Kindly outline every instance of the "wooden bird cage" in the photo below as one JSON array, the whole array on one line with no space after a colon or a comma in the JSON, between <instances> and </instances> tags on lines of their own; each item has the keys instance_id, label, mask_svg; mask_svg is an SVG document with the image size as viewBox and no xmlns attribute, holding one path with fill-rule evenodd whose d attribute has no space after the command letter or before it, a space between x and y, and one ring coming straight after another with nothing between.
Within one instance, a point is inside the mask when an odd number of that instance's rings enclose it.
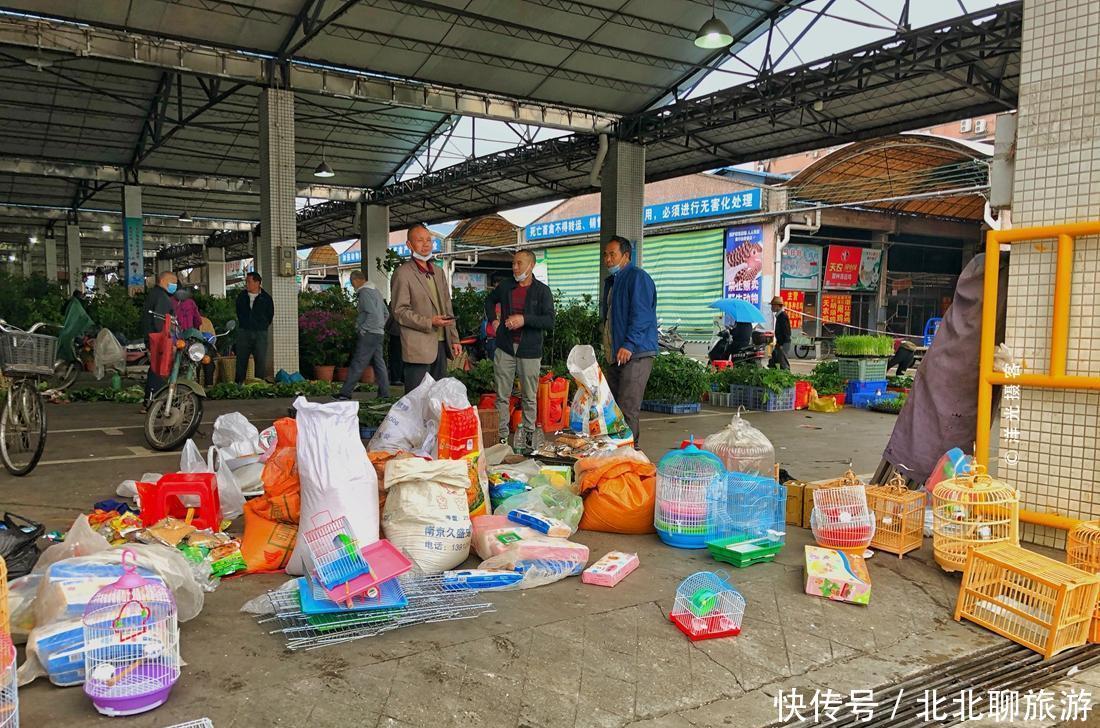
<instances>
[{"instance_id":1,"label":"wooden bird cage","mask_svg":"<svg viewBox=\"0 0 1100 728\"><path fill-rule=\"evenodd\" d=\"M844 475L839 478L832 480L820 482L815 484L815 488L820 489L841 487L854 486L864 486L868 485L857 477L850 465Z\"/></svg>"},{"instance_id":2,"label":"wooden bird cage","mask_svg":"<svg viewBox=\"0 0 1100 728\"><path fill-rule=\"evenodd\" d=\"M866 489L868 504L876 519L875 533L870 543L871 548L896 554L901 558L906 553L921 548L923 541L924 509L925 496L924 491L909 490L906 485L906 479L896 472L886 485L870 486Z\"/></svg>"},{"instance_id":3,"label":"wooden bird cage","mask_svg":"<svg viewBox=\"0 0 1100 728\"><path fill-rule=\"evenodd\" d=\"M1019 500L1017 491L1006 484L989 476L984 467L976 465L973 472L940 482L935 487L933 494L933 547L935 559L945 571L951 572L964 570L969 549L979 545L1006 542L1015 545L1019 544L1018 525Z\"/></svg>"},{"instance_id":4,"label":"wooden bird cage","mask_svg":"<svg viewBox=\"0 0 1100 728\"><path fill-rule=\"evenodd\" d=\"M1067 542L1067 563L1071 566L1093 574L1100 574L1100 520L1095 520L1080 523L1069 531ZM1094 613L1088 640L1093 643L1100 642L1100 605L1098 605Z\"/></svg>"},{"instance_id":5,"label":"wooden bird cage","mask_svg":"<svg viewBox=\"0 0 1100 728\"><path fill-rule=\"evenodd\" d=\"M975 546L969 550L954 616L957 621L965 618L1039 653L1046 659L1066 649L1083 645L1088 637L1100 590L1100 577L1027 550L1008 542Z\"/></svg>"}]
</instances>

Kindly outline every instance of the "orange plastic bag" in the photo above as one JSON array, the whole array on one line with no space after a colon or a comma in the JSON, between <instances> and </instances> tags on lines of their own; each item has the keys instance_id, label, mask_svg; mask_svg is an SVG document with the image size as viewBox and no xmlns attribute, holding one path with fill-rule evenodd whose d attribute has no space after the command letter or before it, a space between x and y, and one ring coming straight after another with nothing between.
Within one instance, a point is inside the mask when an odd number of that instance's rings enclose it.
<instances>
[{"instance_id":1,"label":"orange plastic bag","mask_svg":"<svg viewBox=\"0 0 1100 728\"><path fill-rule=\"evenodd\" d=\"M467 489L467 497L469 513L473 517L488 514L487 481L487 473L483 472L483 465L481 461L482 437L480 427L480 420L476 408L451 408L444 405L440 420L438 439L438 459L448 459L452 460L465 459L468 464L468 472L470 483Z\"/></svg>"},{"instance_id":2,"label":"orange plastic bag","mask_svg":"<svg viewBox=\"0 0 1100 728\"><path fill-rule=\"evenodd\" d=\"M282 418L274 422L277 434L276 448L265 464L262 476L264 495L246 503L244 509L244 534L241 540L241 552L247 566L247 573L258 573L283 570L291 558L297 536L300 513L300 483L298 474L296 444L297 435L296 422L293 418Z\"/></svg>"},{"instance_id":3,"label":"orange plastic bag","mask_svg":"<svg viewBox=\"0 0 1100 728\"><path fill-rule=\"evenodd\" d=\"M625 453L621 455L610 454L605 456L585 458L577 462L576 469L581 494L584 499L584 511L579 524L579 529L626 534L646 534L655 532L653 523L656 485L656 467L651 463Z\"/></svg>"}]
</instances>

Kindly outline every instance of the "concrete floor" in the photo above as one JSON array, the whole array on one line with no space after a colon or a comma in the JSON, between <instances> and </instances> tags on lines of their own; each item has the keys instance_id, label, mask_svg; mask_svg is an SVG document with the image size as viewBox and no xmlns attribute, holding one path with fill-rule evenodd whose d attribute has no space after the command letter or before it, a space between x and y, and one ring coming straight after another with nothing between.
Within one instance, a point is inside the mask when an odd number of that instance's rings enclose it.
<instances>
[{"instance_id":1,"label":"concrete floor","mask_svg":"<svg viewBox=\"0 0 1100 728\"><path fill-rule=\"evenodd\" d=\"M749 604L740 637L691 644L666 619L677 583L692 572L717 566L705 554L667 548L654 536L626 536L581 532L574 538L590 546L594 558L612 549L638 552L643 566L613 590L585 585L575 578L530 591L487 595L497 610L474 620L415 627L344 645L292 654L251 617L237 611L244 602L283 582L281 574L230 579L208 596L201 616L181 626L182 653L187 665L170 701L156 712L126 720L125 725L155 728L207 716L220 728L235 726L662 726L764 725L777 719L772 697L781 689L846 691L876 686L1002 641L993 634L951 620L958 578L946 575L931 561L930 546L903 560L880 554L870 562L874 592L869 607L833 603L802 594L802 545L811 541L808 531L791 527L787 546L775 562L732 571L732 579ZM64 529L95 501L111 496L120 480L173 469L179 456L145 450L136 406L97 403L49 406L50 434L43 462L29 478L5 478L0 506ZM783 466L804 480L838 476L851 458L858 473L874 470L893 423L892 416L848 409L838 414L782 413L752 415L750 420L772 439ZM20 692L24 726L83 726L103 723L79 689L59 689L40 679ZM654 459L689 435L703 436L723 427L732 412L706 409L702 415L684 417L648 416L643 421L647 453ZM218 414L238 409L261 428L285 412L288 400L208 402L203 448L209 441L209 425Z\"/></svg>"}]
</instances>

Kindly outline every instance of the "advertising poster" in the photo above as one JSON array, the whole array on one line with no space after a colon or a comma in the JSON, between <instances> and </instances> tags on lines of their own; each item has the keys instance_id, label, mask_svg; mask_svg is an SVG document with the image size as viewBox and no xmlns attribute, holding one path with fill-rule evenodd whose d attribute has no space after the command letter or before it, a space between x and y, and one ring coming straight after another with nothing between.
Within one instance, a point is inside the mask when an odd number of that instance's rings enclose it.
<instances>
[{"instance_id":1,"label":"advertising poster","mask_svg":"<svg viewBox=\"0 0 1100 728\"><path fill-rule=\"evenodd\" d=\"M126 271L127 287L144 287L145 283L143 252L143 219L139 217L127 217L124 221L124 259Z\"/></svg>"},{"instance_id":2,"label":"advertising poster","mask_svg":"<svg viewBox=\"0 0 1100 728\"><path fill-rule=\"evenodd\" d=\"M848 294L821 294L821 319L823 323L851 324L852 296Z\"/></svg>"},{"instance_id":3,"label":"advertising poster","mask_svg":"<svg viewBox=\"0 0 1100 728\"><path fill-rule=\"evenodd\" d=\"M748 225L728 228L725 235L724 274L724 298L740 298L759 308L761 301L764 232L762 225Z\"/></svg>"},{"instance_id":4,"label":"advertising poster","mask_svg":"<svg viewBox=\"0 0 1100 728\"><path fill-rule=\"evenodd\" d=\"M802 313L805 305L805 292L797 290L782 290L781 294L789 319L792 330L801 328L803 321Z\"/></svg>"},{"instance_id":5,"label":"advertising poster","mask_svg":"<svg viewBox=\"0 0 1100 728\"><path fill-rule=\"evenodd\" d=\"M798 244L788 244L782 249L781 286L782 291L816 291L820 289L822 268L822 246Z\"/></svg>"},{"instance_id":6,"label":"advertising poster","mask_svg":"<svg viewBox=\"0 0 1100 728\"><path fill-rule=\"evenodd\" d=\"M837 289L871 291L877 290L881 271L881 250L855 247L830 245L828 249L826 267L824 277L824 287L828 289Z\"/></svg>"}]
</instances>

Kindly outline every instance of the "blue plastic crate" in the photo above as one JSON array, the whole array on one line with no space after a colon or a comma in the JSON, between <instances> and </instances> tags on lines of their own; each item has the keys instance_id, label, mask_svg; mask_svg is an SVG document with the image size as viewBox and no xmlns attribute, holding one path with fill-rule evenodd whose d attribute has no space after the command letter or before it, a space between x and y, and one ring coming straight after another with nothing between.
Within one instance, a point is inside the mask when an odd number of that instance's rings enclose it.
<instances>
[{"instance_id":1,"label":"blue plastic crate","mask_svg":"<svg viewBox=\"0 0 1100 728\"><path fill-rule=\"evenodd\" d=\"M762 387L751 387L744 385L730 385L730 406L735 408L740 406L750 410L763 411L793 411L795 403L795 388L791 387L779 393L772 392Z\"/></svg>"},{"instance_id":2,"label":"blue plastic crate","mask_svg":"<svg viewBox=\"0 0 1100 728\"><path fill-rule=\"evenodd\" d=\"M884 391L880 393L875 393L857 394L846 399L846 404L859 408L867 408L874 404L884 401L896 399L901 393Z\"/></svg>"},{"instance_id":3,"label":"blue plastic crate","mask_svg":"<svg viewBox=\"0 0 1100 728\"><path fill-rule=\"evenodd\" d=\"M641 406L641 410L670 414L692 414L701 412L701 403L687 403L673 404L644 400Z\"/></svg>"},{"instance_id":4,"label":"blue plastic crate","mask_svg":"<svg viewBox=\"0 0 1100 728\"><path fill-rule=\"evenodd\" d=\"M360 436L362 440L370 440L374 435L377 431L378 427L369 427L360 425Z\"/></svg>"},{"instance_id":5,"label":"blue plastic crate","mask_svg":"<svg viewBox=\"0 0 1100 728\"><path fill-rule=\"evenodd\" d=\"M851 380L847 383L846 390L846 397L849 401L854 397L860 395L881 395L887 392L888 388L888 383L886 379L880 380Z\"/></svg>"}]
</instances>

